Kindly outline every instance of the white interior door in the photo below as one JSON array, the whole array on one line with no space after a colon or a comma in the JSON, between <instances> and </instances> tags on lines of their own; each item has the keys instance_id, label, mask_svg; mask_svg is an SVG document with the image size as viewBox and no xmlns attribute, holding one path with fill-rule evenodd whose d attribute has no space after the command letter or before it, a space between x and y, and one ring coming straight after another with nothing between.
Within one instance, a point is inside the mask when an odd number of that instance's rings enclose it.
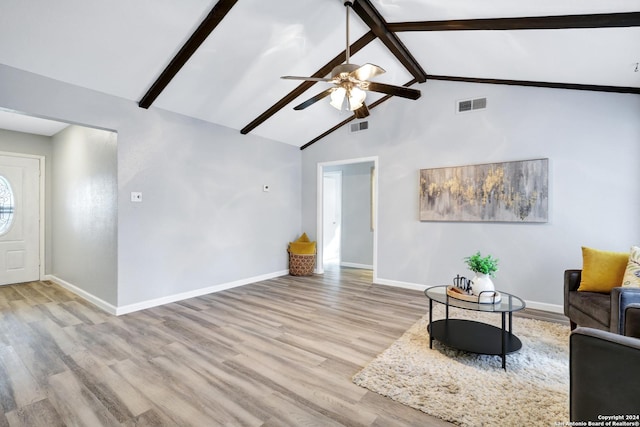
<instances>
[{"instance_id":1,"label":"white interior door","mask_svg":"<svg viewBox=\"0 0 640 427\"><path fill-rule=\"evenodd\" d=\"M342 171L324 172L323 182L323 264L339 264L340 260L341 238L341 224L342 220L341 216L342 204Z\"/></svg>"},{"instance_id":2,"label":"white interior door","mask_svg":"<svg viewBox=\"0 0 640 427\"><path fill-rule=\"evenodd\" d=\"M39 230L40 214L40 160L33 158L6 156L0 155L0 285L25 282L39 280L40 250Z\"/></svg>"}]
</instances>

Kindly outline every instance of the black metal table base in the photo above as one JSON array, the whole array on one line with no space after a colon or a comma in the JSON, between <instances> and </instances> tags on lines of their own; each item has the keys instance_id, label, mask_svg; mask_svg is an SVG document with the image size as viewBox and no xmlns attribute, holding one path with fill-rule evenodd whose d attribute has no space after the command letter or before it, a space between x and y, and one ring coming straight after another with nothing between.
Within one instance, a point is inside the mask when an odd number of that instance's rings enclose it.
<instances>
[{"instance_id":1,"label":"black metal table base","mask_svg":"<svg viewBox=\"0 0 640 427\"><path fill-rule=\"evenodd\" d=\"M522 348L522 343L519 338L510 332L497 327L480 322L460 319L443 319L431 322L428 328L430 336L430 348L432 348L433 338L450 347L473 353L492 355L498 355L502 357L502 367L506 370L506 355Z\"/></svg>"},{"instance_id":2,"label":"black metal table base","mask_svg":"<svg viewBox=\"0 0 640 427\"><path fill-rule=\"evenodd\" d=\"M502 293L508 300L488 307L493 310L482 309L482 304L457 301L453 301L446 292L447 284L426 289L425 294L429 299L429 321L428 330L430 335L428 347L433 348L433 340L435 339L450 347L478 354L497 355L501 356L502 362L502 368L506 370L506 355L522 348L522 343L518 337L512 333L513 319L513 311L525 309L525 303L520 298L506 293ZM449 318L449 305L460 308L475 311L501 313L501 328L477 321ZM433 321L433 300L445 305L445 319Z\"/></svg>"}]
</instances>

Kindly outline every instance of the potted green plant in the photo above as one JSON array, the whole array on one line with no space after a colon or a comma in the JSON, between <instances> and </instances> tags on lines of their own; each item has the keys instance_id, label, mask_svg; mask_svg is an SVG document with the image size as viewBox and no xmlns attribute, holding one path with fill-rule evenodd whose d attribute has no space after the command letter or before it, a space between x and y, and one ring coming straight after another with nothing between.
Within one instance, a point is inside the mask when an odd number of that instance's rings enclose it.
<instances>
[{"instance_id":1,"label":"potted green plant","mask_svg":"<svg viewBox=\"0 0 640 427\"><path fill-rule=\"evenodd\" d=\"M476 253L468 257L464 258L464 260L470 270L477 274L472 280L472 284L471 288L474 295L480 295L481 292L490 291L496 291L491 277L495 277L495 274L498 270L498 264L499 260L489 255L483 257L479 250Z\"/></svg>"},{"instance_id":2,"label":"potted green plant","mask_svg":"<svg viewBox=\"0 0 640 427\"><path fill-rule=\"evenodd\" d=\"M499 260L489 255L482 257L480 250L471 256L464 258L464 260L471 271L475 273L479 273L488 275L495 278L495 274L498 270L498 264Z\"/></svg>"}]
</instances>

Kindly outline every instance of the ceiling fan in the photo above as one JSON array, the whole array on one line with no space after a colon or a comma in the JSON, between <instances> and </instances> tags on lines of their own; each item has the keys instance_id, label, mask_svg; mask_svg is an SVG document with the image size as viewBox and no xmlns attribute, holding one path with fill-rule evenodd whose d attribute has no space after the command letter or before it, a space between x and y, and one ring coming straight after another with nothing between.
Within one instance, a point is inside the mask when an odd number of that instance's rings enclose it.
<instances>
[{"instance_id":1,"label":"ceiling fan","mask_svg":"<svg viewBox=\"0 0 640 427\"><path fill-rule=\"evenodd\" d=\"M349 10L353 4L353 0L345 0L344 4L346 9L346 62L333 68L330 78L323 78L288 76L281 76L282 79L298 80L333 83L334 86L318 94L306 101L296 106L293 110L301 110L330 95L331 99L330 105L339 110L346 109L354 112L356 118L363 118L369 116L369 111L365 103L366 91L372 91L415 100L421 96L421 91L414 89L369 81L369 79L386 72L381 67L368 63L362 66L350 63L349 22Z\"/></svg>"}]
</instances>

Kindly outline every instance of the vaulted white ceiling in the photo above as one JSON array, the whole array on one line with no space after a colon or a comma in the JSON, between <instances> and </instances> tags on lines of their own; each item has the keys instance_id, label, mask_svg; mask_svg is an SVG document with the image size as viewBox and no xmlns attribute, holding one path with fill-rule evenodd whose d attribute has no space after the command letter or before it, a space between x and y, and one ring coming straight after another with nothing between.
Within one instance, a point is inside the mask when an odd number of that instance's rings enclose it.
<instances>
[{"instance_id":1,"label":"vaulted white ceiling","mask_svg":"<svg viewBox=\"0 0 640 427\"><path fill-rule=\"evenodd\" d=\"M216 4L216 0L58 0L3 0L0 6L0 63L59 80L138 102ZM342 0L238 0L222 20L155 100L150 108L160 108L241 130L296 88L301 82L279 79L284 75L311 76L340 54L345 49L345 10ZM428 75L456 77L640 88L640 26L615 28L433 31L393 31ZM534 1L492 0L370 0L387 24L430 21L640 12L640 0L542 0ZM249 131L253 134L294 145L302 146L350 117L349 113L333 109L326 98L301 112L291 108L329 87L326 83L317 83ZM387 72L373 80L394 85L404 85L414 78L380 40L376 39L352 56L351 63L380 65ZM353 12L349 34L352 43L368 32L370 28ZM422 96L429 96L429 78L425 83L414 83L411 87L422 91ZM390 104L416 102L395 97L385 101ZM380 99L383 95L368 92L367 103Z\"/></svg>"},{"instance_id":2,"label":"vaulted white ceiling","mask_svg":"<svg viewBox=\"0 0 640 427\"><path fill-rule=\"evenodd\" d=\"M24 114L16 113L12 111L7 111L0 109L0 129L8 130L17 132L28 133L45 136L52 136L59 132L68 126L68 124L57 121L40 118Z\"/></svg>"}]
</instances>

